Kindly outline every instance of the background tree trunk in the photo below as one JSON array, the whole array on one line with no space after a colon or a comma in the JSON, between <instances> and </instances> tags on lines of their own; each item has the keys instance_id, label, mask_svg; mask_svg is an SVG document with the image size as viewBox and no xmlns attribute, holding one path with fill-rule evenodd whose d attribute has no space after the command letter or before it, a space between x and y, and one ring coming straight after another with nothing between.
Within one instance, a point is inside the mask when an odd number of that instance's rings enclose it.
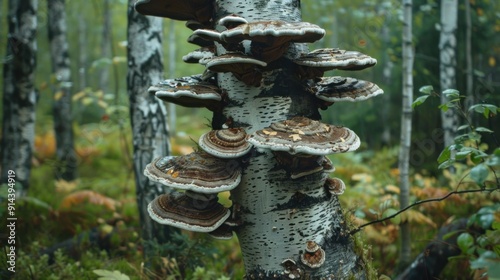
<instances>
[{"instance_id":1,"label":"background tree trunk","mask_svg":"<svg viewBox=\"0 0 500 280\"><path fill-rule=\"evenodd\" d=\"M144 241L145 255L147 259L151 250L148 241L155 241L159 243L165 243L174 229L151 221L147 211L147 204L157 196L165 192L164 187L147 179L143 174L144 167L156 157L168 155L170 150L168 127L166 117L167 113L164 104L153 95L148 93L147 89L151 85L157 83L163 79L162 30L162 19L144 16L137 13L134 8L135 0L129 0L127 36L128 36L127 55L128 62L127 89L130 101L130 110L133 139L134 163L134 170L136 181L137 202L139 210L142 237Z\"/></svg>"},{"instance_id":2,"label":"background tree trunk","mask_svg":"<svg viewBox=\"0 0 500 280\"><path fill-rule=\"evenodd\" d=\"M110 4L109 0L103 0L103 19L101 45L101 58L107 58L112 59L111 54L111 17L112 17L111 13ZM109 89L109 73L111 70L112 65L106 65L100 68L99 75L99 89L103 90L106 93Z\"/></svg>"},{"instance_id":3,"label":"background tree trunk","mask_svg":"<svg viewBox=\"0 0 500 280\"><path fill-rule=\"evenodd\" d=\"M403 52L403 93L402 106L401 129L401 139L399 157L400 185L400 207L403 208L409 205L409 192L410 188L409 177L410 149L411 145L412 123L413 82L413 65L414 57L412 39L412 0L403 0L404 15L403 24L403 44L402 48ZM400 223L401 233L400 267L406 266L411 260L411 248L410 225L406 220Z\"/></svg>"},{"instance_id":4,"label":"background tree trunk","mask_svg":"<svg viewBox=\"0 0 500 280\"><path fill-rule=\"evenodd\" d=\"M51 55L53 79L54 82L53 89L54 102L53 107L54 126L56 141L56 155L58 163L56 169L56 178L71 181L76 179L77 175L77 156L74 149L74 137L72 125L72 112L71 108L72 98L72 89L70 61L68 42L66 34L67 26L66 21L65 0L48 0L48 33Z\"/></svg>"},{"instance_id":5,"label":"background tree trunk","mask_svg":"<svg viewBox=\"0 0 500 280\"><path fill-rule=\"evenodd\" d=\"M87 39L87 30L86 21L83 13L78 13L78 47L79 53L78 68L78 72L79 90L82 90L87 87L87 65L88 55L86 43Z\"/></svg>"},{"instance_id":6,"label":"background tree trunk","mask_svg":"<svg viewBox=\"0 0 500 280\"><path fill-rule=\"evenodd\" d=\"M456 44L457 14L458 5L456 0L441 0L441 27L439 47L440 51L440 83L441 91L448 89L456 89ZM455 110L451 108L446 111L447 112L441 111L442 124L444 135L444 145L447 146L453 144L456 134L456 130L458 123L458 116ZM445 103L449 101L444 94L441 94L441 103Z\"/></svg>"},{"instance_id":7,"label":"background tree trunk","mask_svg":"<svg viewBox=\"0 0 500 280\"><path fill-rule=\"evenodd\" d=\"M175 78L176 60L177 53L176 46L175 21L170 19L169 23L168 40L169 48L168 64L169 74L169 78ZM170 131L171 136L175 136L176 132L176 105L173 103L169 103L168 109L169 113Z\"/></svg>"},{"instance_id":8,"label":"background tree trunk","mask_svg":"<svg viewBox=\"0 0 500 280\"><path fill-rule=\"evenodd\" d=\"M467 109L474 104L476 104L476 98L475 94L473 90L473 74L472 51L472 30L471 15L470 0L464 0L466 26L465 35L465 47L466 69L466 91L465 95L467 96L467 100L464 105Z\"/></svg>"},{"instance_id":9,"label":"background tree trunk","mask_svg":"<svg viewBox=\"0 0 500 280\"><path fill-rule=\"evenodd\" d=\"M18 189L17 196L23 196L29 188L29 181L31 169L31 163L34 141L35 107L38 96L34 83L34 73L36 66L36 53L37 49L36 38L38 0L29 1L9 0L8 23L9 32L7 43L7 52L3 75L3 111L1 151L1 182L7 182L7 172L12 169L16 174L16 180L22 187Z\"/></svg>"}]
</instances>

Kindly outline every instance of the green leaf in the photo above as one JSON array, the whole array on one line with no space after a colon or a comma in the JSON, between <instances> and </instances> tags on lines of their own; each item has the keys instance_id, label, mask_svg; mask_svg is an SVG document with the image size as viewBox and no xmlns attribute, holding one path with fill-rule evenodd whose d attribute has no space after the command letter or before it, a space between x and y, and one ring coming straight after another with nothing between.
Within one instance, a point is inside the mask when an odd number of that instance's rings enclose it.
<instances>
[{"instance_id":1,"label":"green leaf","mask_svg":"<svg viewBox=\"0 0 500 280\"><path fill-rule=\"evenodd\" d=\"M472 235L466 232L464 232L459 235L457 239L457 244L461 250L463 252L467 252L469 248L471 248L474 244L474 239Z\"/></svg>"},{"instance_id":2,"label":"green leaf","mask_svg":"<svg viewBox=\"0 0 500 280\"><path fill-rule=\"evenodd\" d=\"M481 139L481 135L479 133L475 132L470 132L469 134L468 132L469 139L475 141L480 141Z\"/></svg>"},{"instance_id":3,"label":"green leaf","mask_svg":"<svg viewBox=\"0 0 500 280\"><path fill-rule=\"evenodd\" d=\"M449 99L459 98L459 91L455 89L448 89L444 91L443 90L443 94Z\"/></svg>"},{"instance_id":4,"label":"green leaf","mask_svg":"<svg viewBox=\"0 0 500 280\"><path fill-rule=\"evenodd\" d=\"M425 101L429 96L430 95L423 95L425 96L421 96L416 99L415 100L412 104L412 108L416 108L415 107L420 105L424 103Z\"/></svg>"},{"instance_id":5,"label":"green leaf","mask_svg":"<svg viewBox=\"0 0 500 280\"><path fill-rule=\"evenodd\" d=\"M439 164L445 163L444 162L449 160L451 155L450 147L446 147L441 153L438 158L437 160Z\"/></svg>"},{"instance_id":6,"label":"green leaf","mask_svg":"<svg viewBox=\"0 0 500 280\"><path fill-rule=\"evenodd\" d=\"M479 132L492 133L495 132L487 128L483 127L478 127L474 129L476 130L474 131Z\"/></svg>"},{"instance_id":7,"label":"green leaf","mask_svg":"<svg viewBox=\"0 0 500 280\"><path fill-rule=\"evenodd\" d=\"M470 267L473 269L477 269L486 268L488 273L488 279L493 280L497 279L496 280L500 279L500 259L498 255L494 252L492 251L486 251L481 254L479 258L470 262Z\"/></svg>"},{"instance_id":8,"label":"green leaf","mask_svg":"<svg viewBox=\"0 0 500 280\"><path fill-rule=\"evenodd\" d=\"M428 85L421 87L419 90L421 93L429 95L434 91L433 86L429 85Z\"/></svg>"},{"instance_id":9,"label":"green leaf","mask_svg":"<svg viewBox=\"0 0 500 280\"><path fill-rule=\"evenodd\" d=\"M477 184L481 186L483 185L489 173L489 169L487 168L485 164L479 164L471 169L470 176L473 181Z\"/></svg>"},{"instance_id":10,"label":"green leaf","mask_svg":"<svg viewBox=\"0 0 500 280\"><path fill-rule=\"evenodd\" d=\"M116 270L112 271L99 269L93 270L93 272L99 276L98 280L130 280L130 278L126 275Z\"/></svg>"},{"instance_id":11,"label":"green leaf","mask_svg":"<svg viewBox=\"0 0 500 280\"><path fill-rule=\"evenodd\" d=\"M463 125L459 127L458 126L457 131L462 130L469 128L469 125Z\"/></svg>"},{"instance_id":12,"label":"green leaf","mask_svg":"<svg viewBox=\"0 0 500 280\"><path fill-rule=\"evenodd\" d=\"M449 108L449 104L447 102L446 104L442 104L437 107L440 109L442 110L440 111L447 112Z\"/></svg>"},{"instance_id":13,"label":"green leaf","mask_svg":"<svg viewBox=\"0 0 500 280\"><path fill-rule=\"evenodd\" d=\"M455 161L453 160L448 160L442 163L438 166L438 169L444 169L449 167L453 165Z\"/></svg>"}]
</instances>

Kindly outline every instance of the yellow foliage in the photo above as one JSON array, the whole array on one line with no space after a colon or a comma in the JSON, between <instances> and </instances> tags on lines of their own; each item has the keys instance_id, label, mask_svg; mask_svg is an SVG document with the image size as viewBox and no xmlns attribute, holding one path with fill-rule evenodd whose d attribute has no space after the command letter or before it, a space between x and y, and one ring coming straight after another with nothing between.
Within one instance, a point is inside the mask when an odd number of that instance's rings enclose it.
<instances>
[{"instance_id":1,"label":"yellow foliage","mask_svg":"<svg viewBox=\"0 0 500 280\"><path fill-rule=\"evenodd\" d=\"M56 192L64 193L68 193L71 192L77 188L78 182L77 180L74 181L58 180L55 183L55 188Z\"/></svg>"},{"instance_id":2,"label":"yellow foliage","mask_svg":"<svg viewBox=\"0 0 500 280\"><path fill-rule=\"evenodd\" d=\"M105 196L94 191L88 190L84 190L82 191L78 191L70 194L65 197L62 201L60 205L60 209L68 209L76 205L79 205L84 203L88 203L96 205L100 205L105 207L110 210L115 210L118 205L119 207L119 202Z\"/></svg>"},{"instance_id":3,"label":"yellow foliage","mask_svg":"<svg viewBox=\"0 0 500 280\"><path fill-rule=\"evenodd\" d=\"M411 223L424 224L425 224L429 225L436 229L436 224L429 218L417 210L410 209L400 214L402 215L401 216L401 221L403 222L407 221Z\"/></svg>"},{"instance_id":4,"label":"yellow foliage","mask_svg":"<svg viewBox=\"0 0 500 280\"><path fill-rule=\"evenodd\" d=\"M64 95L64 92L63 91L59 91L55 93L54 96L54 100L57 101L61 99Z\"/></svg>"},{"instance_id":5,"label":"yellow foliage","mask_svg":"<svg viewBox=\"0 0 500 280\"><path fill-rule=\"evenodd\" d=\"M400 188L394 185L390 184L385 187L386 192L388 192L398 194L400 193Z\"/></svg>"},{"instance_id":6,"label":"yellow foliage","mask_svg":"<svg viewBox=\"0 0 500 280\"><path fill-rule=\"evenodd\" d=\"M369 183L373 181L373 176L369 174L365 173L356 173L358 174L354 174L351 176L351 180L356 181L364 182L365 183Z\"/></svg>"},{"instance_id":7,"label":"yellow foliage","mask_svg":"<svg viewBox=\"0 0 500 280\"><path fill-rule=\"evenodd\" d=\"M55 154L56 146L56 142L55 137L53 132L49 132L42 135L36 135L35 138L34 143L35 155L38 160L41 160L53 157Z\"/></svg>"}]
</instances>

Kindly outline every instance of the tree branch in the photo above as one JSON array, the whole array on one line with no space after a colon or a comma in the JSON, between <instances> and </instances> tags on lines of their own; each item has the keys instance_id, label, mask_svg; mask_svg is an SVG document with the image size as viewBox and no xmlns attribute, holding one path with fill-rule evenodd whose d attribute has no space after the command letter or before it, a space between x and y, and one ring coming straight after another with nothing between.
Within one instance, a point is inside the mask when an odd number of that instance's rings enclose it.
<instances>
[{"instance_id":1,"label":"tree branch","mask_svg":"<svg viewBox=\"0 0 500 280\"><path fill-rule=\"evenodd\" d=\"M496 191L500 191L500 184L497 184L496 188L480 189L465 190L457 191L459 190L452 191L442 197L422 200L416 202L398 211L392 215L366 223L350 231L351 235L355 234L365 227L376 223L380 223L393 218L406 211L409 209L421 204L432 202L438 202L442 201L446 199L452 195L459 194L471 193L482 192L488 192L490 193Z\"/></svg>"}]
</instances>

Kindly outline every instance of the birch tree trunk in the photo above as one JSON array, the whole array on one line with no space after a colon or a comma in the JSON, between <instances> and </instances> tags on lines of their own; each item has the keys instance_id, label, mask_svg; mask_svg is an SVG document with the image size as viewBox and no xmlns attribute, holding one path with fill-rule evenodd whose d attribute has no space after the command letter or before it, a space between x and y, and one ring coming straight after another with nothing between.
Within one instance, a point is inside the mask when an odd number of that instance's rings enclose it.
<instances>
[{"instance_id":1,"label":"birch tree trunk","mask_svg":"<svg viewBox=\"0 0 500 280\"><path fill-rule=\"evenodd\" d=\"M56 154L58 164L56 168L56 178L71 181L76 179L77 175L77 156L74 149L74 137L72 125L72 112L71 108L72 96L72 88L69 49L66 33L67 27L66 21L65 0L48 0L48 33L51 55L52 69L55 82L53 86L53 108L54 126L56 141Z\"/></svg>"},{"instance_id":2,"label":"birch tree trunk","mask_svg":"<svg viewBox=\"0 0 500 280\"><path fill-rule=\"evenodd\" d=\"M439 46L440 52L440 83L441 91L448 89L456 89L456 47L457 43L456 39L457 19L457 11L458 7L457 0L441 0L441 29ZM444 134L444 145L447 146L453 144L456 134L456 130L458 123L458 116L456 111L451 108L446 111L441 111L442 126ZM445 104L449 100L443 93L441 96L441 103Z\"/></svg>"},{"instance_id":3,"label":"birch tree trunk","mask_svg":"<svg viewBox=\"0 0 500 280\"><path fill-rule=\"evenodd\" d=\"M169 78L175 78L176 61L176 57L177 53L176 46L175 24L174 20L170 20L169 23L168 42L169 40L169 53L168 60ZM170 103L168 108L169 114L169 123L170 121L169 131L172 136L176 136L176 108L174 103Z\"/></svg>"},{"instance_id":4,"label":"birch tree trunk","mask_svg":"<svg viewBox=\"0 0 500 280\"><path fill-rule=\"evenodd\" d=\"M106 58L113 59L110 57L111 51L111 38L110 34L111 30L111 17L112 17L111 13L109 0L103 0L103 19L101 45L101 57ZM109 74L111 65L106 65L100 69L99 78L99 88L105 92L107 92L109 88L108 83L109 85Z\"/></svg>"},{"instance_id":5,"label":"birch tree trunk","mask_svg":"<svg viewBox=\"0 0 500 280\"><path fill-rule=\"evenodd\" d=\"M145 242L145 256L148 257L151 252L148 241L156 241L160 243L165 243L173 229L153 222L148 215L147 204L157 196L166 192L165 187L147 179L143 174L146 165L155 158L169 154L170 150L168 127L165 107L163 103L147 92L149 86L158 82L163 79L162 30L162 19L144 16L137 13L134 8L134 0L129 0L127 36L128 37L127 54L128 64L127 87L130 103L130 112L133 137L134 169L136 184L137 202L139 210L142 237Z\"/></svg>"},{"instance_id":6,"label":"birch tree trunk","mask_svg":"<svg viewBox=\"0 0 500 280\"><path fill-rule=\"evenodd\" d=\"M3 112L1 150L1 183L7 182L8 171L13 170L16 175L16 180L22 187L16 191L18 196L24 195L28 189L31 169L31 163L34 141L35 117L35 107L38 96L34 83L34 79L36 64L36 53L37 49L36 38L38 0L27 1L9 0L8 23L7 58L4 63L3 82Z\"/></svg>"},{"instance_id":7,"label":"birch tree trunk","mask_svg":"<svg viewBox=\"0 0 500 280\"><path fill-rule=\"evenodd\" d=\"M79 57L78 62L79 86L78 90L81 90L87 87L87 66L88 54L86 44L87 39L86 33L87 35L87 30L86 21L83 13L78 13L78 43ZM79 3L80 6L83 6L82 3Z\"/></svg>"},{"instance_id":8,"label":"birch tree trunk","mask_svg":"<svg viewBox=\"0 0 500 280\"><path fill-rule=\"evenodd\" d=\"M243 255L246 274L248 279L269 279L283 277L283 261L287 259L297 260L305 250L307 241L315 241L325 252L325 263L319 268L304 268L302 277L313 279L327 278L334 279L362 279L366 278L365 264L355 252L352 240L348 233L342 209L336 196L328 196L323 190L326 173L320 172L295 181L282 170L275 170L276 163L272 152L255 152L248 161L239 186L231 192L233 210L244 225L236 229ZM235 127L244 127L248 134L269 126L273 123L289 119L294 116L303 116L313 119L320 119L320 115L315 104L314 95L304 94L304 88L289 65L279 65L277 69L264 72L261 84L256 87L248 86L234 77L231 73L218 74L218 85L231 101L223 110L224 118L231 119ZM215 22L222 16L229 14L237 14L250 22L264 20L281 20L291 22L301 22L300 2L295 0L289 1L270 0L265 2L248 0L241 2L222 0L215 2L216 17ZM296 57L307 50L304 44L291 44L286 57ZM226 51L219 45L216 53L220 55Z\"/></svg>"},{"instance_id":9,"label":"birch tree trunk","mask_svg":"<svg viewBox=\"0 0 500 280\"><path fill-rule=\"evenodd\" d=\"M466 92L467 100L464 107L468 108L474 104L476 104L475 100L476 98L475 94L473 91L473 75L472 52L472 38L471 40L472 34L471 11L470 4L470 0L464 0L465 14L466 23L465 46L466 68Z\"/></svg>"},{"instance_id":10,"label":"birch tree trunk","mask_svg":"<svg viewBox=\"0 0 500 280\"><path fill-rule=\"evenodd\" d=\"M412 113L413 91L413 77L412 75L414 58L412 40L412 0L403 0L404 15L403 24L403 44L402 48L403 52L403 93L402 106L401 129L401 139L399 156L400 186L400 207L403 208L409 205L409 171L410 153L412 126ZM411 262L411 250L410 225L407 221L403 221L400 226L401 230L401 237L400 268Z\"/></svg>"}]
</instances>

